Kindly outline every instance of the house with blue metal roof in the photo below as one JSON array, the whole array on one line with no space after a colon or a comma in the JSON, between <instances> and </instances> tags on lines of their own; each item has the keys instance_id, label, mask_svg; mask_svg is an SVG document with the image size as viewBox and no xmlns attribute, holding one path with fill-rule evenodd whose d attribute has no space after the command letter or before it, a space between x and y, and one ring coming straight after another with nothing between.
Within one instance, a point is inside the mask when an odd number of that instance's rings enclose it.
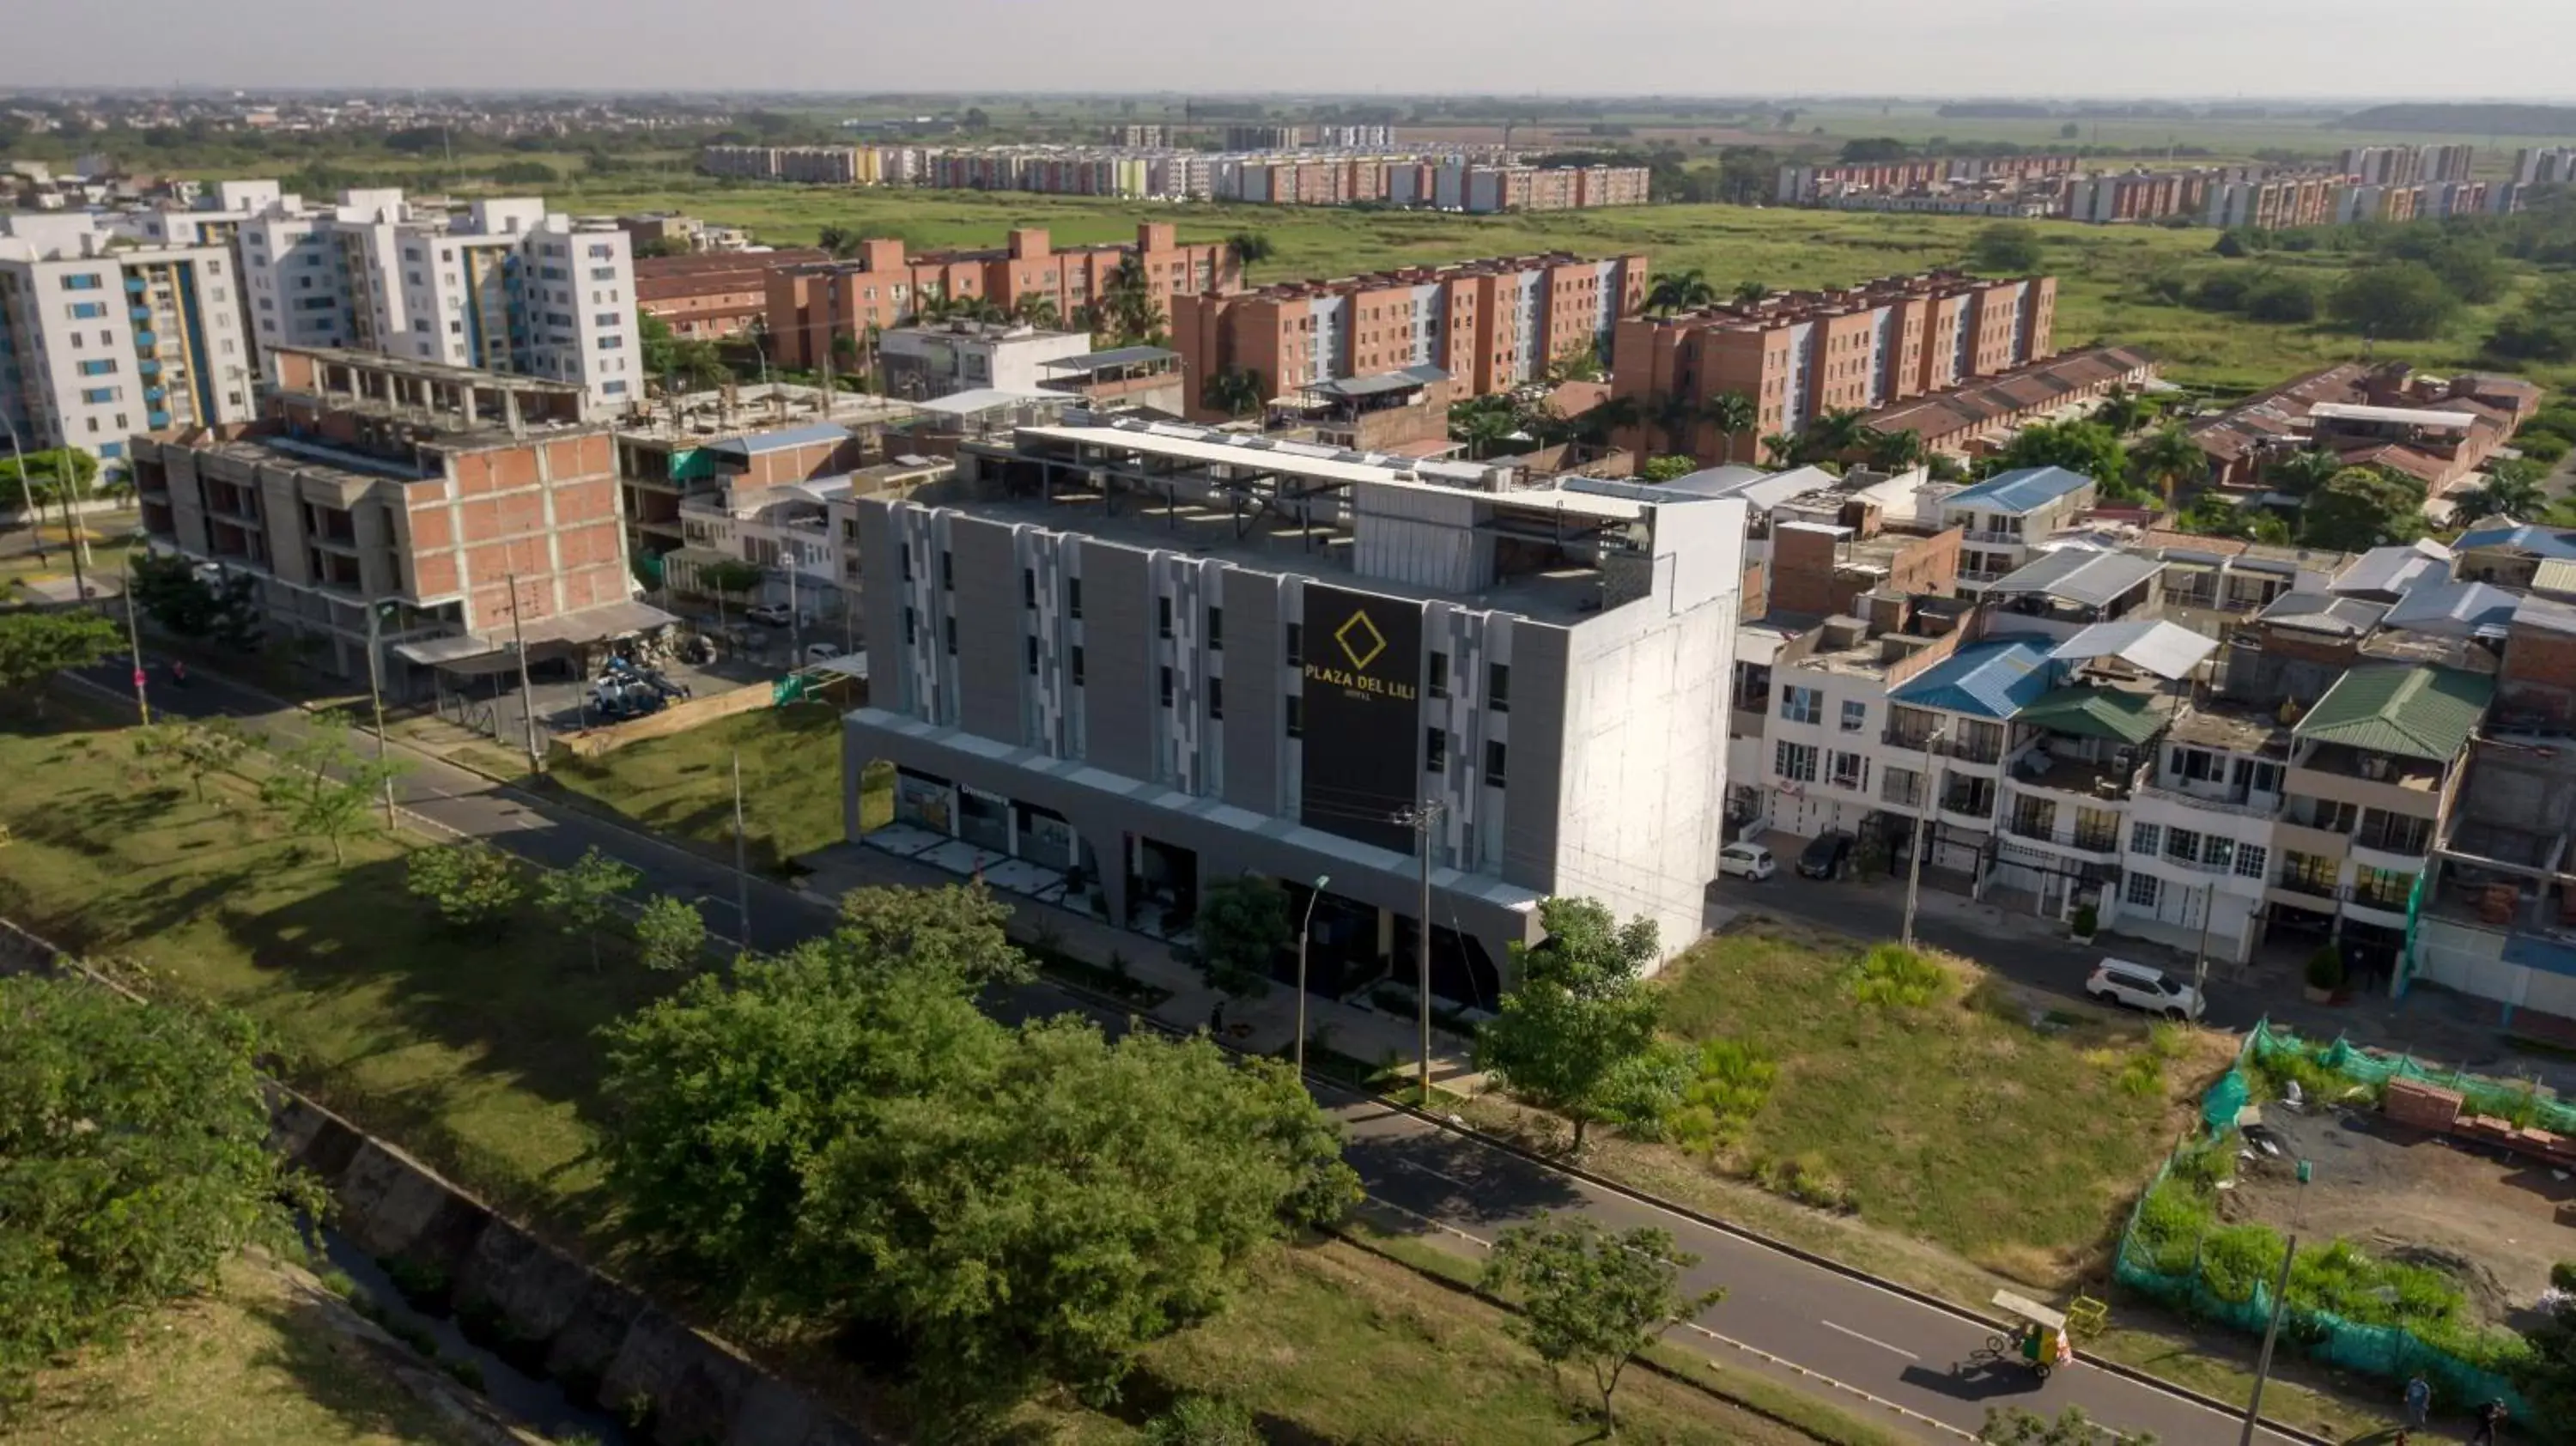
<instances>
[{"instance_id":1,"label":"house with blue metal roof","mask_svg":"<svg viewBox=\"0 0 2576 1446\"><path fill-rule=\"evenodd\" d=\"M2096 504L2099 486L2091 476L2053 466L2011 470L1949 495L1940 502L1943 525L1964 530L1959 576L1962 591L1969 595L2026 564L2049 537Z\"/></svg>"},{"instance_id":2,"label":"house with blue metal roof","mask_svg":"<svg viewBox=\"0 0 2576 1446\"><path fill-rule=\"evenodd\" d=\"M1950 657L1888 691L1891 700L1914 707L1961 713L1986 719L2007 720L2050 691L2053 675L2050 656L2053 640L2041 637L2006 637L1963 646Z\"/></svg>"},{"instance_id":3,"label":"house with blue metal roof","mask_svg":"<svg viewBox=\"0 0 2576 1446\"><path fill-rule=\"evenodd\" d=\"M2526 589L2533 584L2542 563L2576 560L2576 531L2517 523L2498 517L2486 519L2460 536L2453 544L2455 577Z\"/></svg>"}]
</instances>

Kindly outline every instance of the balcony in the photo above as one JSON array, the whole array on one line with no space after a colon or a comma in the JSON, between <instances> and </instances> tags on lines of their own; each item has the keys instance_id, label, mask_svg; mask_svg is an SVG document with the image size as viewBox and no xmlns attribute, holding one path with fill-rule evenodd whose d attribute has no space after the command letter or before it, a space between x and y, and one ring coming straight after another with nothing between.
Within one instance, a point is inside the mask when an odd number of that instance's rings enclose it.
<instances>
[{"instance_id":1,"label":"balcony","mask_svg":"<svg viewBox=\"0 0 2576 1446\"><path fill-rule=\"evenodd\" d=\"M2107 856L2117 856L2122 850L2122 841L2119 829L2083 829L2079 828L2065 846L2077 851Z\"/></svg>"},{"instance_id":2,"label":"balcony","mask_svg":"<svg viewBox=\"0 0 2576 1446\"><path fill-rule=\"evenodd\" d=\"M2026 545L2026 539L2022 533L1972 529L1966 529L1964 533L1964 542L1971 544L2018 547Z\"/></svg>"},{"instance_id":3,"label":"balcony","mask_svg":"<svg viewBox=\"0 0 2576 1446\"><path fill-rule=\"evenodd\" d=\"M1932 743L1930 730L1901 730L1889 728L1882 731L1881 742L1884 747L1912 752L1926 752Z\"/></svg>"},{"instance_id":4,"label":"balcony","mask_svg":"<svg viewBox=\"0 0 2576 1446\"><path fill-rule=\"evenodd\" d=\"M2142 796L2178 803L2197 808L2249 817L2270 818L2277 816L2282 808L2282 795L2230 788L2211 794L2163 783L2141 783L2136 790Z\"/></svg>"},{"instance_id":5,"label":"balcony","mask_svg":"<svg viewBox=\"0 0 2576 1446\"><path fill-rule=\"evenodd\" d=\"M2375 864L2376 867L2396 867L2409 870L2419 869L2429 853L2434 833L2432 821L2418 818L2394 818L2383 815L2368 819L2350 838L2354 851L2368 850L2404 860L2399 865Z\"/></svg>"},{"instance_id":6,"label":"balcony","mask_svg":"<svg viewBox=\"0 0 2576 1446\"><path fill-rule=\"evenodd\" d=\"M2003 754L2003 743L2000 736L1987 739L1973 739L1963 740L1951 735L1930 742L1929 750L1939 756L1957 761L1983 765L1992 765L2000 762Z\"/></svg>"},{"instance_id":7,"label":"balcony","mask_svg":"<svg viewBox=\"0 0 2576 1446\"><path fill-rule=\"evenodd\" d=\"M2011 775L2016 788L2046 790L2097 801L2124 802L2132 793L2136 766L2073 756L2054 756L2043 773L2028 773L2017 761Z\"/></svg>"}]
</instances>

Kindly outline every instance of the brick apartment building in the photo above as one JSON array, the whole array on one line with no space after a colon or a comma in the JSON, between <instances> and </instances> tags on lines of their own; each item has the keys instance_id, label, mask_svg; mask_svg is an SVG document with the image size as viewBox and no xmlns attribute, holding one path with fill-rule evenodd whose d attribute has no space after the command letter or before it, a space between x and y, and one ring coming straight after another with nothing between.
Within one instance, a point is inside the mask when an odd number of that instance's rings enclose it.
<instances>
[{"instance_id":1,"label":"brick apartment building","mask_svg":"<svg viewBox=\"0 0 2576 1446\"><path fill-rule=\"evenodd\" d=\"M1184 361L1192 417L1220 418L1200 403L1206 380L1231 366L1253 373L1265 397L1294 396L1304 389L1339 380L1430 367L1445 371L1457 398L1499 392L1541 375L1552 360L1593 346L1608 354L1616 325L1644 302L1648 262L1643 255L1598 259L1554 254L1492 259L1268 286L1247 292L1176 297L1171 332Z\"/></svg>"},{"instance_id":2,"label":"brick apartment building","mask_svg":"<svg viewBox=\"0 0 2576 1446\"><path fill-rule=\"evenodd\" d=\"M670 621L635 601L620 513L615 447L608 424L592 420L584 387L350 350L280 347L270 353L276 381L255 423L140 435L132 440L134 482L147 535L191 560L252 578L270 636L305 641L317 661L348 677L365 677L369 610L392 605L381 625L386 686L395 697L426 691L431 669L489 670L517 633L538 650L577 650Z\"/></svg>"},{"instance_id":3,"label":"brick apartment building","mask_svg":"<svg viewBox=\"0 0 2576 1446\"><path fill-rule=\"evenodd\" d=\"M717 340L739 335L766 309L769 272L778 268L827 262L830 254L818 248L794 248L762 252L722 252L638 259L634 264L639 310L668 324L676 335L684 339Z\"/></svg>"},{"instance_id":4,"label":"brick apartment building","mask_svg":"<svg viewBox=\"0 0 2576 1446\"><path fill-rule=\"evenodd\" d=\"M1759 437L1795 433L1826 410L1878 410L1903 400L2015 370L2052 353L2056 278L2045 276L1985 281L1952 271L1873 280L1845 290L1783 293L1749 305L1722 305L1675 317L1632 317L1618 323L1613 396L1634 398L1648 419L1615 440L1632 451L1673 449L1659 416L1667 398L1685 397L1700 405L1723 393L1740 393L1755 400L1758 421L1752 432L1730 439L1704 420L1687 423L1685 452L1710 465L1725 457L1750 458Z\"/></svg>"},{"instance_id":5,"label":"brick apartment building","mask_svg":"<svg viewBox=\"0 0 2576 1446\"><path fill-rule=\"evenodd\" d=\"M2223 182L2209 187L2205 222L2216 227L2273 230L2329 224L2335 219L2336 208L2344 187L2337 178L2309 173Z\"/></svg>"},{"instance_id":6,"label":"brick apartment building","mask_svg":"<svg viewBox=\"0 0 2576 1446\"><path fill-rule=\"evenodd\" d=\"M765 312L777 366L812 369L828 356L834 337L893 327L913 318L922 294L987 299L1004 308L1033 293L1046 299L1068 320L1102 293L1112 273L1130 256L1138 257L1167 317L1181 295L1235 291L1241 284L1241 265L1224 243L1181 244L1170 223L1140 223L1135 242L1054 248L1043 228L1014 228L1003 248L909 253L901 240L868 239L850 260L807 263L773 270L767 277Z\"/></svg>"},{"instance_id":7,"label":"brick apartment building","mask_svg":"<svg viewBox=\"0 0 2576 1446\"><path fill-rule=\"evenodd\" d=\"M2029 155L2009 157L1930 157L1881 162L1826 165L1785 165L1780 168L1776 197L1783 204L1809 204L1827 196L1863 193L1900 194L1989 181L2032 183L2074 175L2079 160L2071 155Z\"/></svg>"}]
</instances>

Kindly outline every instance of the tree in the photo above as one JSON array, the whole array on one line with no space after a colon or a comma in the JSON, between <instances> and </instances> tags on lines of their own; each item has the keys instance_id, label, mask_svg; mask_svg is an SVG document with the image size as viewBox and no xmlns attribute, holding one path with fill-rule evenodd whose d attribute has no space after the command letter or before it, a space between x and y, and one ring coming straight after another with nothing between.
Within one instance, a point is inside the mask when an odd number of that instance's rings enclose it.
<instances>
[{"instance_id":1,"label":"tree","mask_svg":"<svg viewBox=\"0 0 2576 1446\"><path fill-rule=\"evenodd\" d=\"M647 378L657 382L674 374L677 369L677 338L667 322L650 312L642 312L639 316L639 355Z\"/></svg>"},{"instance_id":2,"label":"tree","mask_svg":"<svg viewBox=\"0 0 2576 1446\"><path fill-rule=\"evenodd\" d=\"M826 225L820 229L817 245L837 258L846 258L856 254L860 250L864 240L863 234L853 228L848 228L836 225Z\"/></svg>"},{"instance_id":3,"label":"tree","mask_svg":"<svg viewBox=\"0 0 2576 1446\"><path fill-rule=\"evenodd\" d=\"M0 694L31 694L38 717L44 715L45 685L57 672L91 666L123 649L124 637L106 618L87 612L48 613L21 611L0 614Z\"/></svg>"},{"instance_id":4,"label":"tree","mask_svg":"<svg viewBox=\"0 0 2576 1446\"><path fill-rule=\"evenodd\" d=\"M246 572L226 571L218 581L209 582L187 558L174 554L145 553L129 560L129 581L137 604L162 627L187 639L211 639L245 652L258 646L262 628L255 579Z\"/></svg>"},{"instance_id":5,"label":"tree","mask_svg":"<svg viewBox=\"0 0 2576 1446\"><path fill-rule=\"evenodd\" d=\"M2282 273L2269 273L2257 277L2246 286L2239 300L2239 309L2250 319L2267 323L2294 324L2314 321L2322 309L2316 288L2304 278Z\"/></svg>"},{"instance_id":6,"label":"tree","mask_svg":"<svg viewBox=\"0 0 2576 1446\"><path fill-rule=\"evenodd\" d=\"M1275 254L1275 247L1267 237L1256 232L1242 231L1231 236L1226 243L1229 251L1239 267L1246 268L1269 259Z\"/></svg>"},{"instance_id":7,"label":"tree","mask_svg":"<svg viewBox=\"0 0 2576 1446\"><path fill-rule=\"evenodd\" d=\"M2435 272L2418 261L2397 261L2369 266L2352 272L2333 290L2328 309L2333 319L2345 329L2380 338L2421 339L2438 335L2456 312L2460 303Z\"/></svg>"},{"instance_id":8,"label":"tree","mask_svg":"<svg viewBox=\"0 0 2576 1446\"><path fill-rule=\"evenodd\" d=\"M2151 435L2130 454L2130 465L2139 478L2155 485L2165 507L2172 508L2178 486L2208 476L2210 465L2209 457L2180 425L2170 425Z\"/></svg>"},{"instance_id":9,"label":"tree","mask_svg":"<svg viewBox=\"0 0 2576 1446\"><path fill-rule=\"evenodd\" d=\"M2331 451L2318 448L2308 448L2295 451L2275 454L2262 468L2263 478L2272 489L2300 498L2311 495L2342 468L2342 460Z\"/></svg>"},{"instance_id":10,"label":"tree","mask_svg":"<svg viewBox=\"0 0 2576 1446\"><path fill-rule=\"evenodd\" d=\"M1968 264L1979 272L2032 273L2044 265L2041 241L2035 228L2023 222L1997 222L1981 229L1972 240Z\"/></svg>"},{"instance_id":11,"label":"tree","mask_svg":"<svg viewBox=\"0 0 2576 1446\"><path fill-rule=\"evenodd\" d=\"M1656 276L1650 284L1641 311L1648 316L1664 316L1704 308L1715 303L1717 293L1701 270L1691 269Z\"/></svg>"},{"instance_id":12,"label":"tree","mask_svg":"<svg viewBox=\"0 0 2576 1446\"><path fill-rule=\"evenodd\" d=\"M1451 437L1467 445L1470 459L1480 459L1511 438L1520 428L1519 419L1509 397L1490 396L1453 404L1450 416Z\"/></svg>"},{"instance_id":13,"label":"tree","mask_svg":"<svg viewBox=\"0 0 2576 1446\"><path fill-rule=\"evenodd\" d=\"M1644 409L1664 438L1666 453L1692 453L1692 431L1702 418L1701 406L1684 392L1655 393L1646 400Z\"/></svg>"},{"instance_id":14,"label":"tree","mask_svg":"<svg viewBox=\"0 0 2576 1446\"><path fill-rule=\"evenodd\" d=\"M2374 547L2412 541L2423 534L2422 488L2371 467L2347 467L2337 472L2309 497L2301 513L2301 540L2309 546L2356 552Z\"/></svg>"},{"instance_id":15,"label":"tree","mask_svg":"<svg viewBox=\"0 0 2576 1446\"><path fill-rule=\"evenodd\" d=\"M1103 283L1099 296L1091 308L1091 327L1102 346L1162 345L1164 341L1165 314L1140 257L1135 252L1126 253Z\"/></svg>"},{"instance_id":16,"label":"tree","mask_svg":"<svg viewBox=\"0 0 2576 1446\"><path fill-rule=\"evenodd\" d=\"M179 727L170 745L174 756L191 777L198 802L204 803L206 779L211 775L233 769L248 750L249 739L231 718L215 717Z\"/></svg>"},{"instance_id":17,"label":"tree","mask_svg":"<svg viewBox=\"0 0 2576 1446\"><path fill-rule=\"evenodd\" d=\"M632 250L633 258L638 260L672 258L691 254L691 249L687 241L675 236L662 236L636 244Z\"/></svg>"},{"instance_id":18,"label":"tree","mask_svg":"<svg viewBox=\"0 0 2576 1446\"><path fill-rule=\"evenodd\" d=\"M1757 280L1748 279L1738 283L1731 291L1731 300L1738 306L1753 306L1765 300L1771 293L1767 285Z\"/></svg>"},{"instance_id":19,"label":"tree","mask_svg":"<svg viewBox=\"0 0 2576 1446\"><path fill-rule=\"evenodd\" d=\"M2541 485L2546 469L2528 460L2505 460L2492 463L2488 469L2488 480L2480 486L2455 495L2457 516L2472 519L2499 513L2517 520L2535 520L2547 510L2549 500Z\"/></svg>"},{"instance_id":20,"label":"tree","mask_svg":"<svg viewBox=\"0 0 2576 1446\"><path fill-rule=\"evenodd\" d=\"M693 570L697 588L713 598L717 605L719 627L723 622L723 601L728 595L739 596L759 586L766 577L765 570L745 560L727 558L699 565Z\"/></svg>"},{"instance_id":21,"label":"tree","mask_svg":"<svg viewBox=\"0 0 2576 1446\"><path fill-rule=\"evenodd\" d=\"M1202 387L1201 403L1204 407L1224 412L1231 418L1239 419L1261 408L1266 396L1259 374L1244 368L1229 365L1209 377Z\"/></svg>"},{"instance_id":22,"label":"tree","mask_svg":"<svg viewBox=\"0 0 2576 1446\"><path fill-rule=\"evenodd\" d=\"M603 853L595 845L568 867L544 873L539 883L539 899L546 912L557 916L562 933L583 938L587 942L594 971L600 967L599 940L601 932L616 915L616 902L643 877L638 869Z\"/></svg>"},{"instance_id":23,"label":"tree","mask_svg":"<svg viewBox=\"0 0 2576 1446\"><path fill-rule=\"evenodd\" d=\"M1637 470L1637 479L1649 483L1660 483L1675 480L1698 470L1697 460L1691 456L1675 454L1648 458Z\"/></svg>"},{"instance_id":24,"label":"tree","mask_svg":"<svg viewBox=\"0 0 2576 1446\"><path fill-rule=\"evenodd\" d=\"M1865 448L1872 434L1865 424L1866 411L1854 408L1828 409L1810 419L1802 429L1794 459L1804 461L1837 460Z\"/></svg>"},{"instance_id":25,"label":"tree","mask_svg":"<svg viewBox=\"0 0 2576 1446\"><path fill-rule=\"evenodd\" d=\"M0 1221L0 1397L51 1357L102 1336L137 1310L213 1288L219 1266L246 1244L292 1248L291 1205L318 1206L318 1194L264 1147L270 1123L254 1061L262 1041L248 1020L175 1002L142 1004L80 978L0 977Z\"/></svg>"},{"instance_id":26,"label":"tree","mask_svg":"<svg viewBox=\"0 0 2576 1446\"><path fill-rule=\"evenodd\" d=\"M1778 468L1791 466L1800 444L1799 437L1786 433L1774 433L1763 436L1760 441L1763 465Z\"/></svg>"},{"instance_id":27,"label":"tree","mask_svg":"<svg viewBox=\"0 0 2576 1446\"><path fill-rule=\"evenodd\" d=\"M1357 1194L1332 1123L1279 1063L1230 1064L1213 1042L1134 1033L1112 1043L1086 1022L1066 1018L1007 1028L976 1008L976 994L1018 956L1001 932L1002 909L978 890L854 893L840 929L778 958L748 960L728 978L704 975L608 1030L608 1097L621 1105L606 1146L610 1170L636 1228L749 1315L836 1329L864 1323L900 1333L929 1399L952 1404L1008 1398L1045 1376L1086 1388L1112 1388L1143 1345L1221 1308L1249 1253L1288 1230L1333 1219Z\"/></svg>"},{"instance_id":28,"label":"tree","mask_svg":"<svg viewBox=\"0 0 2576 1446\"><path fill-rule=\"evenodd\" d=\"M1702 417L1720 433L1723 445L1723 460L1731 465L1735 459L1735 445L1737 436L1751 433L1759 424L1759 409L1753 398L1742 391L1724 391L1713 394L1702 405Z\"/></svg>"},{"instance_id":29,"label":"tree","mask_svg":"<svg viewBox=\"0 0 2576 1446\"><path fill-rule=\"evenodd\" d=\"M2071 421L2060 423L2042 423L2024 427L1993 461L1993 470L2000 472L2033 467L2057 466L2091 476L2108 491L2125 479L2129 465L2118 436L2099 422Z\"/></svg>"},{"instance_id":30,"label":"tree","mask_svg":"<svg viewBox=\"0 0 2576 1446\"><path fill-rule=\"evenodd\" d=\"M1514 945L1515 984L1501 996L1498 1014L1479 1029L1475 1047L1476 1064L1514 1092L1573 1119L1575 1152L1581 1152L1589 1122L1603 1113L1605 1087L1622 1067L1652 1047L1657 1010L1643 971L1659 957L1656 925L1642 917L1621 928L1606 907L1589 899L1551 899L1540 903L1540 918L1548 937L1536 947Z\"/></svg>"},{"instance_id":31,"label":"tree","mask_svg":"<svg viewBox=\"0 0 2576 1446\"><path fill-rule=\"evenodd\" d=\"M695 966L703 954L708 931L696 905L672 895L657 895L645 902L633 926L639 961L648 969L658 973L683 972Z\"/></svg>"},{"instance_id":32,"label":"tree","mask_svg":"<svg viewBox=\"0 0 2576 1446\"><path fill-rule=\"evenodd\" d=\"M0 507L38 508L47 503L65 500L77 501L88 497L99 471L98 458L84 451L69 447L25 452L23 474L17 454L0 455Z\"/></svg>"},{"instance_id":33,"label":"tree","mask_svg":"<svg viewBox=\"0 0 2576 1446\"><path fill-rule=\"evenodd\" d=\"M1274 880L1256 876L1239 876L1213 881L1203 889L1195 922L1199 942L1191 952L1211 987L1239 999L1265 996L1277 952L1292 939L1287 896Z\"/></svg>"},{"instance_id":34,"label":"tree","mask_svg":"<svg viewBox=\"0 0 2576 1446\"><path fill-rule=\"evenodd\" d=\"M1924 463L1927 451L1919 431L1908 428L1892 433L1874 432L1866 450L1866 462L1873 470L1890 473L1903 472Z\"/></svg>"},{"instance_id":35,"label":"tree","mask_svg":"<svg viewBox=\"0 0 2576 1446\"><path fill-rule=\"evenodd\" d=\"M406 861L406 888L412 895L430 904L444 926L462 933L497 934L525 896L525 877L517 862L496 849L476 841L462 840L411 852Z\"/></svg>"},{"instance_id":36,"label":"tree","mask_svg":"<svg viewBox=\"0 0 2576 1446\"><path fill-rule=\"evenodd\" d=\"M1985 1446L2155 1446L2156 1437L2150 1434L2122 1435L2093 1423L2080 1407L2069 1407L2053 1421L2019 1407L1990 1408L1985 1422L1976 1439Z\"/></svg>"},{"instance_id":37,"label":"tree","mask_svg":"<svg viewBox=\"0 0 2576 1446\"><path fill-rule=\"evenodd\" d=\"M1536 1223L1513 1228L1498 1238L1482 1275L1484 1289L1517 1300L1521 1310L1512 1327L1552 1368L1571 1362L1589 1369L1600 1398L1604 1435L1616 1434L1613 1394L1627 1365L1672 1325L1687 1320L1725 1298L1723 1289L1687 1295L1680 1284L1682 1272L1699 1263L1696 1256L1678 1253L1669 1231L1643 1226L1613 1235L1583 1217L1542 1214Z\"/></svg>"},{"instance_id":38,"label":"tree","mask_svg":"<svg viewBox=\"0 0 2576 1446\"><path fill-rule=\"evenodd\" d=\"M2251 248L2241 231L2235 228L2230 228L2221 232L2212 249L2213 253L2222 257L2234 259L2248 256Z\"/></svg>"},{"instance_id":39,"label":"tree","mask_svg":"<svg viewBox=\"0 0 2576 1446\"><path fill-rule=\"evenodd\" d=\"M361 757L351 740L351 728L346 715L334 712L311 718L304 738L281 754L281 767L262 782L262 801L282 814L293 833L326 839L330 843L335 867L345 864L345 840L371 827L377 797L399 770L397 763Z\"/></svg>"}]
</instances>

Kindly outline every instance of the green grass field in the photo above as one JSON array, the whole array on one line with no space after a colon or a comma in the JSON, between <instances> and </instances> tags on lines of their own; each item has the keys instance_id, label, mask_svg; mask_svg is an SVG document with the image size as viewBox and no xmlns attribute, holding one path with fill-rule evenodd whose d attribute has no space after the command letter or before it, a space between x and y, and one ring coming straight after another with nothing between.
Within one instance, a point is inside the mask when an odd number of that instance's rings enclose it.
<instances>
[{"instance_id":1,"label":"green grass field","mask_svg":"<svg viewBox=\"0 0 2576 1446\"><path fill-rule=\"evenodd\" d=\"M458 1426L391 1377L384 1357L333 1323L326 1307L264 1260L248 1257L226 1265L216 1293L166 1306L135 1321L125 1342L96 1347L36 1377L32 1402L21 1416L0 1417L0 1442L15 1446L179 1446L185 1443L258 1443L262 1446L466 1446L486 1438Z\"/></svg>"},{"instance_id":2,"label":"green grass field","mask_svg":"<svg viewBox=\"0 0 2576 1446\"><path fill-rule=\"evenodd\" d=\"M753 867L774 870L787 860L843 839L841 733L838 710L800 704L783 709L759 709L663 738L646 740L591 759L556 759L548 773L554 785L653 829L728 851L732 843L732 755L741 755L746 846ZM879 826L891 818L891 768L882 765L862 794L862 826Z\"/></svg>"}]
</instances>

